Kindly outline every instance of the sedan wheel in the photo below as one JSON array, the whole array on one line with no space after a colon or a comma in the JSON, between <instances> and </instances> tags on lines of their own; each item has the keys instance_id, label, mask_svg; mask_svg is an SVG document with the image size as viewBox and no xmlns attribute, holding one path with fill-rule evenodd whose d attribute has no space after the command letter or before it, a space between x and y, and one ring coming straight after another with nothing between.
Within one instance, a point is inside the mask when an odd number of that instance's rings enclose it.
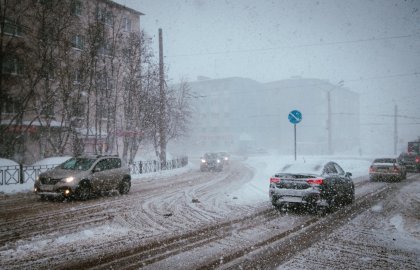
<instances>
[{"instance_id":1,"label":"sedan wheel","mask_svg":"<svg viewBox=\"0 0 420 270\"><path fill-rule=\"evenodd\" d=\"M128 194L129 190L130 190L131 184L129 180L124 180L120 183L119 192L121 195L126 194Z\"/></svg>"},{"instance_id":2,"label":"sedan wheel","mask_svg":"<svg viewBox=\"0 0 420 270\"><path fill-rule=\"evenodd\" d=\"M355 195L354 191L350 194L348 194L346 200L347 204L351 204L353 203L355 199Z\"/></svg>"}]
</instances>

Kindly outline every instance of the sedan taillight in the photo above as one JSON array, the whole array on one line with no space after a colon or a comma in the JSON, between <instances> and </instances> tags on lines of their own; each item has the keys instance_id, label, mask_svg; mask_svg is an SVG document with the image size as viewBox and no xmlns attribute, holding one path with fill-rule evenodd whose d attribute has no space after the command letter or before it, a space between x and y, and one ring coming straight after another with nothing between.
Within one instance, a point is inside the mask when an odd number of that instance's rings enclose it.
<instances>
[{"instance_id":1,"label":"sedan taillight","mask_svg":"<svg viewBox=\"0 0 420 270\"><path fill-rule=\"evenodd\" d=\"M270 179L270 183L279 183L281 179L277 177L271 177Z\"/></svg>"},{"instance_id":2,"label":"sedan taillight","mask_svg":"<svg viewBox=\"0 0 420 270\"><path fill-rule=\"evenodd\" d=\"M306 182L312 185L320 185L322 184L324 179L322 178L310 178L312 179L307 179Z\"/></svg>"}]
</instances>

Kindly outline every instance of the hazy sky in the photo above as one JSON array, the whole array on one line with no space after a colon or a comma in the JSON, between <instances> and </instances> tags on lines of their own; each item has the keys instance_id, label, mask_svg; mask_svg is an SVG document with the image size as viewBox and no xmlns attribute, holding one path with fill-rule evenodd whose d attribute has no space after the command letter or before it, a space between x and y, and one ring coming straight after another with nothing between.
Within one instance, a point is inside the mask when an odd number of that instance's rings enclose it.
<instances>
[{"instance_id":1,"label":"hazy sky","mask_svg":"<svg viewBox=\"0 0 420 270\"><path fill-rule=\"evenodd\" d=\"M169 68L169 79L175 82L182 78L195 81L198 75L213 78L223 78L233 76L247 77L262 82L266 82L298 76L305 78L315 78L327 80L334 84L344 80L344 86L361 94L361 114L366 116L363 124L389 122L389 117L369 119L368 115L392 114L396 102L400 114L411 118L401 118L401 123L405 123L400 132L406 137L420 136L420 0L234 0L119 0L118 2L146 14L141 19L141 26L154 40L155 50L158 48L157 38L158 28L163 29L165 63Z\"/></svg>"}]
</instances>

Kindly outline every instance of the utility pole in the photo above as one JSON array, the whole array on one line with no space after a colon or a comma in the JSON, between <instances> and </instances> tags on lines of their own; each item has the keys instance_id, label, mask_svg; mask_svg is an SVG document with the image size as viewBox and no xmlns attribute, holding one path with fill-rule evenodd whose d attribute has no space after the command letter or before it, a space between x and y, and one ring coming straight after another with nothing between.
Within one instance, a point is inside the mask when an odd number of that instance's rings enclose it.
<instances>
[{"instance_id":1,"label":"utility pole","mask_svg":"<svg viewBox=\"0 0 420 270\"><path fill-rule=\"evenodd\" d=\"M398 107L396 103L395 102L394 109L394 155L397 155L397 151L398 137L398 124L397 120L398 116Z\"/></svg>"},{"instance_id":2,"label":"utility pole","mask_svg":"<svg viewBox=\"0 0 420 270\"><path fill-rule=\"evenodd\" d=\"M163 51L162 30L163 29L159 28L159 86L160 102L159 115L160 113L159 120L159 133L160 155L160 162L163 167L166 162L166 129L165 125L166 121L166 109L165 111L166 98L164 80L164 74Z\"/></svg>"},{"instance_id":3,"label":"utility pole","mask_svg":"<svg viewBox=\"0 0 420 270\"><path fill-rule=\"evenodd\" d=\"M333 153L332 131L332 113L331 96L331 92L335 90L340 87L341 88L345 82L342 80L338 82L338 84L333 87L329 90L327 92L327 104L328 108L327 117L327 129L328 135L327 133L328 139L328 155L332 155Z\"/></svg>"},{"instance_id":4,"label":"utility pole","mask_svg":"<svg viewBox=\"0 0 420 270\"><path fill-rule=\"evenodd\" d=\"M332 126L331 121L332 123L331 101L331 90L329 91L327 91L327 104L328 108L327 117L327 122L328 140L328 155L331 155L332 153Z\"/></svg>"}]
</instances>

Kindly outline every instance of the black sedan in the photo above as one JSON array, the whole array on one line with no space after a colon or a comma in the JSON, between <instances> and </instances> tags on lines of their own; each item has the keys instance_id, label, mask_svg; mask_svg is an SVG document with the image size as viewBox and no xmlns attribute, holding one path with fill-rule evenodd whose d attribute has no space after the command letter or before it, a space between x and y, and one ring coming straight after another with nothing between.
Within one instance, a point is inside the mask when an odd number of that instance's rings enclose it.
<instances>
[{"instance_id":1,"label":"black sedan","mask_svg":"<svg viewBox=\"0 0 420 270\"><path fill-rule=\"evenodd\" d=\"M270 178L269 196L272 204L280 209L286 209L291 206L303 206L312 211L324 213L332 207L346 204L353 203L355 197L354 184L351 178L352 174L343 170L336 162L328 161L327 162L299 163L286 164L281 170Z\"/></svg>"}]
</instances>

